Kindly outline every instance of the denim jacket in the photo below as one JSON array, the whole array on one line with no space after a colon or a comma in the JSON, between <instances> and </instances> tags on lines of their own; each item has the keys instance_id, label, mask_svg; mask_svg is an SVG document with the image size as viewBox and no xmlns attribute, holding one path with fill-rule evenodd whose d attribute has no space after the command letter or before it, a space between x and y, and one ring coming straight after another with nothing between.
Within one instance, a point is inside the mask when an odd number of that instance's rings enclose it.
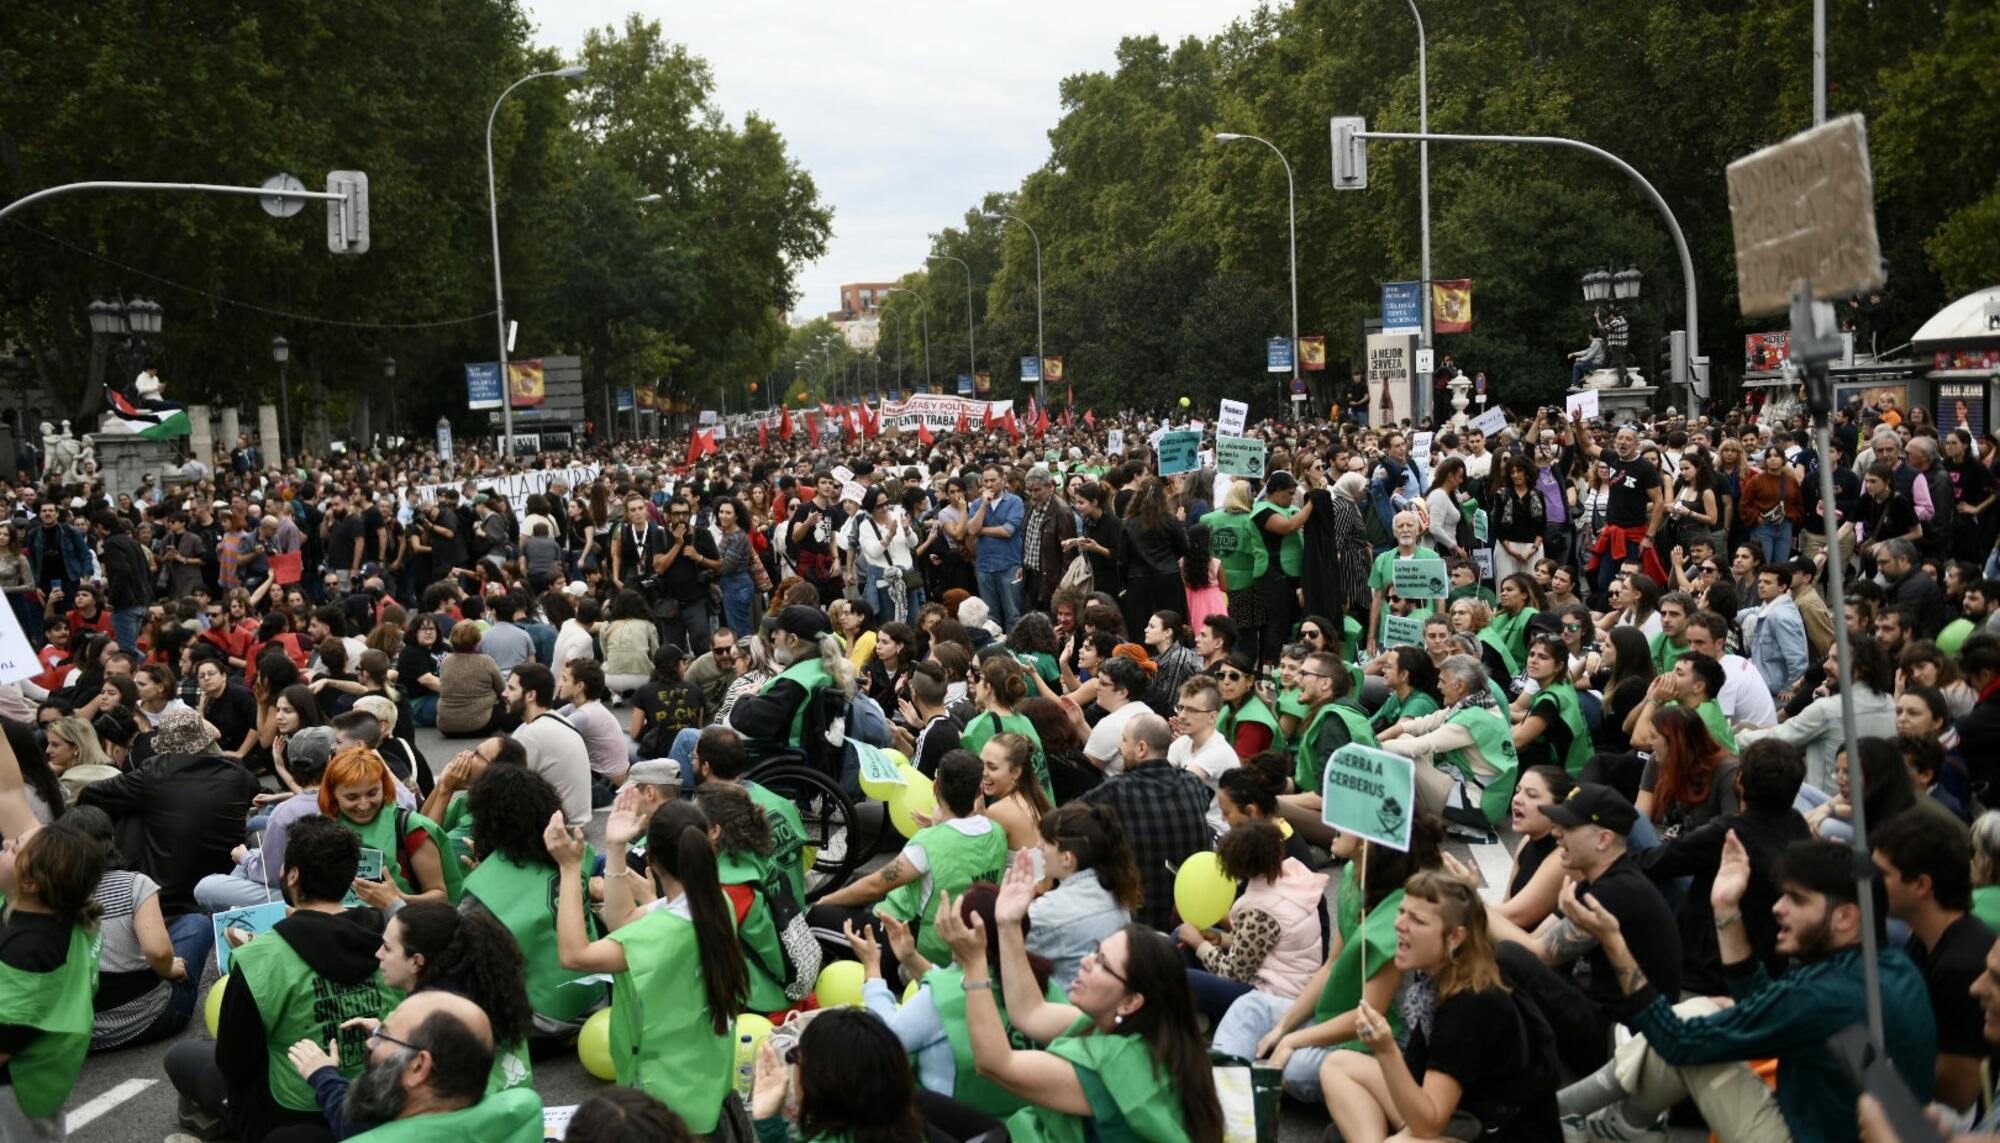
<instances>
[{"instance_id":1,"label":"denim jacket","mask_svg":"<svg viewBox=\"0 0 2000 1143\"><path fill-rule=\"evenodd\" d=\"M75 588L92 574L96 564L87 538L81 530L69 524L59 525L60 543L66 582L62 585L66 595L73 595ZM25 535L25 550L32 574L39 584L43 555L43 529L38 521L31 521L20 529Z\"/></svg>"},{"instance_id":2,"label":"denim jacket","mask_svg":"<svg viewBox=\"0 0 2000 1143\"><path fill-rule=\"evenodd\" d=\"M1082 958L1100 942L1116 933L1131 921L1130 915L1102 885L1094 869L1080 871L1060 883L1055 889L1040 897L1029 909L1028 951L1048 958L1053 964L1052 980L1066 991L1077 975Z\"/></svg>"}]
</instances>

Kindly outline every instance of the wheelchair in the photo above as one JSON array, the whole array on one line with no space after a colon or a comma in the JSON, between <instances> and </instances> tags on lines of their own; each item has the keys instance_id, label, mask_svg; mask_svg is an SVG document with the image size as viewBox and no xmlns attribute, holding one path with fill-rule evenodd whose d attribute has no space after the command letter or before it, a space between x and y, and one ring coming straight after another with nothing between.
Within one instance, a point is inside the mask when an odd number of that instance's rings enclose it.
<instances>
[{"instance_id":1,"label":"wheelchair","mask_svg":"<svg viewBox=\"0 0 2000 1143\"><path fill-rule=\"evenodd\" d=\"M799 808L807 846L805 874L807 905L847 883L878 851L887 827L886 815L871 828L861 822L856 806L865 800L857 790L844 787L845 749L827 740L830 730L845 719L847 698L836 688L827 688L812 695L801 730L799 748L744 741L752 760L745 778L786 798Z\"/></svg>"}]
</instances>

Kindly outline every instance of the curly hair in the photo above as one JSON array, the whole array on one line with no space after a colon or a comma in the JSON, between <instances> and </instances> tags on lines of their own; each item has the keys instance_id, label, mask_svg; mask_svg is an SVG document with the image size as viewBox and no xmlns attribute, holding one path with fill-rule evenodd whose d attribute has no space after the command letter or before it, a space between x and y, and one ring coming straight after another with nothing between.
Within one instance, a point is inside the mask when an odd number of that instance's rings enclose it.
<instances>
[{"instance_id":1,"label":"curly hair","mask_svg":"<svg viewBox=\"0 0 2000 1143\"><path fill-rule=\"evenodd\" d=\"M550 818L561 809L561 800L548 780L524 766L492 765L470 786L467 796L472 819L471 841L474 852L482 857L499 854L521 865L553 865L542 834Z\"/></svg>"},{"instance_id":2,"label":"curly hair","mask_svg":"<svg viewBox=\"0 0 2000 1143\"><path fill-rule=\"evenodd\" d=\"M742 786L724 782L706 782L696 789L696 802L712 824L721 830L716 846L719 853L747 853L760 857L769 857L775 851L769 819Z\"/></svg>"},{"instance_id":3,"label":"curly hair","mask_svg":"<svg viewBox=\"0 0 2000 1143\"><path fill-rule=\"evenodd\" d=\"M442 988L466 997L487 1013L495 1046L503 1050L525 1043L535 1023L525 984L524 958L511 932L486 909L460 909L438 901L407 904L388 922L399 927L407 956L423 958L418 970L419 989Z\"/></svg>"}]
</instances>

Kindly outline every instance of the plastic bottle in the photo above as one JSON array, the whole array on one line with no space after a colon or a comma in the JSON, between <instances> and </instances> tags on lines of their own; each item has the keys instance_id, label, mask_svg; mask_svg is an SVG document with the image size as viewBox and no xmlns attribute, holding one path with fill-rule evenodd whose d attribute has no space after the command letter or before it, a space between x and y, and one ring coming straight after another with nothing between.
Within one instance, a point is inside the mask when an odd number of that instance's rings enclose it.
<instances>
[{"instance_id":1,"label":"plastic bottle","mask_svg":"<svg viewBox=\"0 0 2000 1143\"><path fill-rule=\"evenodd\" d=\"M747 1110L751 1104L755 1081L755 1053L752 1035L744 1034L739 1037L735 1055L736 1070L735 1081L735 1091Z\"/></svg>"}]
</instances>

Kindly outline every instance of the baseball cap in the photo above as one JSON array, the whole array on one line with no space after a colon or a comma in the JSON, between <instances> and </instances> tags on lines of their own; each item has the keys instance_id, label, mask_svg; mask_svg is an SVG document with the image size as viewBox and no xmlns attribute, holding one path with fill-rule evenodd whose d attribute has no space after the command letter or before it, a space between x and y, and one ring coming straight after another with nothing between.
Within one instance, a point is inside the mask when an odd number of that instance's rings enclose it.
<instances>
[{"instance_id":1,"label":"baseball cap","mask_svg":"<svg viewBox=\"0 0 2000 1143\"><path fill-rule=\"evenodd\" d=\"M1609 786L1585 782L1575 787L1564 801L1543 806L1542 812L1549 821L1564 827L1591 825L1609 829L1621 835L1627 835L1636 823L1638 815L1634 806L1617 791Z\"/></svg>"},{"instance_id":2,"label":"baseball cap","mask_svg":"<svg viewBox=\"0 0 2000 1143\"><path fill-rule=\"evenodd\" d=\"M680 787L681 783L681 765L671 758L640 760L629 768L627 774L627 783L635 785L654 785Z\"/></svg>"},{"instance_id":3,"label":"baseball cap","mask_svg":"<svg viewBox=\"0 0 2000 1143\"><path fill-rule=\"evenodd\" d=\"M1816 578L1818 574L1818 566L1814 561L1803 558L1795 558L1787 564L1788 571L1794 575L1802 574Z\"/></svg>"},{"instance_id":4,"label":"baseball cap","mask_svg":"<svg viewBox=\"0 0 2000 1143\"><path fill-rule=\"evenodd\" d=\"M795 604L786 607L775 616L766 616L762 625L766 631L785 631L804 639L815 639L821 635L830 633L832 629L826 613L817 608L802 604Z\"/></svg>"}]
</instances>

